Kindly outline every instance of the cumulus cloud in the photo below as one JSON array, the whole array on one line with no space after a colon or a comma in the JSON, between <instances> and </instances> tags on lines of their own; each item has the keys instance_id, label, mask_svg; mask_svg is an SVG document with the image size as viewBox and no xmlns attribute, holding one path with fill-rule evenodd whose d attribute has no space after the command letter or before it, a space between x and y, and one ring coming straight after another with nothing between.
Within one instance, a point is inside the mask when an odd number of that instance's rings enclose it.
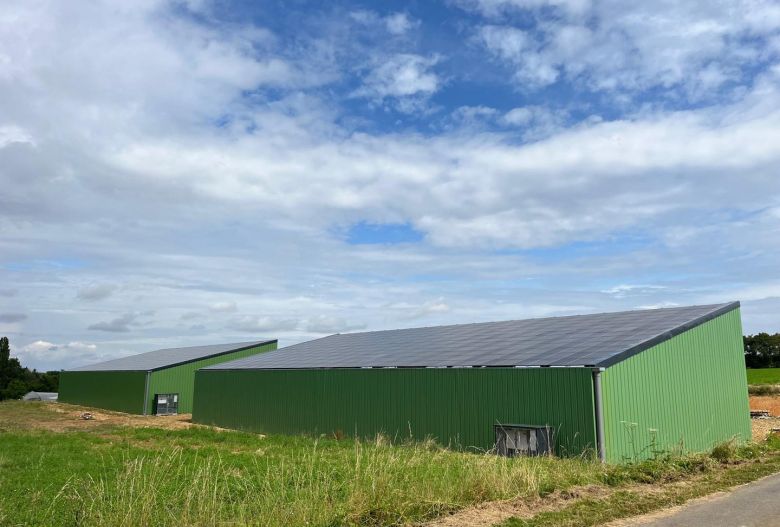
<instances>
[{"instance_id":1,"label":"cumulus cloud","mask_svg":"<svg viewBox=\"0 0 780 527\"><path fill-rule=\"evenodd\" d=\"M94 361L100 356L97 345L88 342L76 341L58 344L43 340L37 340L14 350L14 354L24 365L34 367L40 364L59 364L70 367Z\"/></svg>"},{"instance_id":2,"label":"cumulus cloud","mask_svg":"<svg viewBox=\"0 0 780 527\"><path fill-rule=\"evenodd\" d=\"M770 2L643 2L637 3L573 1L479 0L472 2L461 2L462 6L480 12L492 22L500 20L503 12L523 12L541 21L532 28L519 28L508 25L485 24L476 31L476 39L488 50L513 68L518 86L546 86L559 80L562 76L595 90L599 89L636 91L653 87L678 88L684 96L695 99L712 97L723 84L741 80L745 57L757 57L766 52L764 39L769 39L780 27L777 7ZM551 9L558 12L559 17L544 17Z\"/></svg>"},{"instance_id":3,"label":"cumulus cloud","mask_svg":"<svg viewBox=\"0 0 780 527\"><path fill-rule=\"evenodd\" d=\"M384 19L387 30L391 33L397 35L404 34L418 24L410 19L406 13L396 13L388 16Z\"/></svg>"},{"instance_id":4,"label":"cumulus cloud","mask_svg":"<svg viewBox=\"0 0 780 527\"><path fill-rule=\"evenodd\" d=\"M383 59L374 66L364 80L364 86L355 92L356 95L381 99L387 97L393 97L398 98L423 95L427 96L437 91L441 82L438 76L431 69L440 59L435 56L427 57L414 54L397 54Z\"/></svg>"}]
</instances>

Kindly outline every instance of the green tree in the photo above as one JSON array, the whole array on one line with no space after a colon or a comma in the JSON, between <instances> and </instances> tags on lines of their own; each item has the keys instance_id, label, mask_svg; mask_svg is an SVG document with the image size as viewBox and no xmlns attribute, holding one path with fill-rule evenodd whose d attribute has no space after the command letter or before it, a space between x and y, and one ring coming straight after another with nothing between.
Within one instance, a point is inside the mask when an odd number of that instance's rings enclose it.
<instances>
[{"instance_id":1,"label":"green tree","mask_svg":"<svg viewBox=\"0 0 780 527\"><path fill-rule=\"evenodd\" d=\"M743 337L746 366L750 368L757 368L780 367L780 333L776 333L772 335L764 332L754 335L750 335Z\"/></svg>"},{"instance_id":2,"label":"green tree","mask_svg":"<svg viewBox=\"0 0 780 527\"><path fill-rule=\"evenodd\" d=\"M9 362L10 356L10 347L8 338L4 336L5 337L0 338L0 372L6 369Z\"/></svg>"},{"instance_id":3,"label":"green tree","mask_svg":"<svg viewBox=\"0 0 780 527\"><path fill-rule=\"evenodd\" d=\"M7 387L3 390L2 399L19 399L23 396L30 391L27 383L20 379L12 379L9 383Z\"/></svg>"},{"instance_id":4,"label":"green tree","mask_svg":"<svg viewBox=\"0 0 780 527\"><path fill-rule=\"evenodd\" d=\"M52 372L40 373L22 366L18 359L10 357L10 346L8 337L1 337L0 342L0 400L9 399L17 399L30 391L43 391L54 392L58 391L59 372Z\"/></svg>"}]
</instances>

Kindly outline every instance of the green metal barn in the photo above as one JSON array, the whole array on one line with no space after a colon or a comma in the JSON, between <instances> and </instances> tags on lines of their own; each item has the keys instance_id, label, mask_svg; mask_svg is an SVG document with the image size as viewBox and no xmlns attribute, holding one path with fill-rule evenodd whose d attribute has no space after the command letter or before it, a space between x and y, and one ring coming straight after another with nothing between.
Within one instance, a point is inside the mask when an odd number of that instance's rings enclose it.
<instances>
[{"instance_id":1,"label":"green metal barn","mask_svg":"<svg viewBox=\"0 0 780 527\"><path fill-rule=\"evenodd\" d=\"M192 412L194 376L196 369L247 357L277 349L276 340L162 349L60 372L59 401L137 414L159 414L188 413Z\"/></svg>"},{"instance_id":2,"label":"green metal barn","mask_svg":"<svg viewBox=\"0 0 780 527\"><path fill-rule=\"evenodd\" d=\"M268 353L197 370L193 420L200 423L271 434L338 434L370 436L381 432L395 438L434 438L446 445L467 449L490 449L499 444L515 453L529 453L547 441L560 456L595 450L604 461L615 462L645 458L666 450L701 451L728 439L747 440L751 434L739 302L725 304L333 335Z\"/></svg>"}]
</instances>

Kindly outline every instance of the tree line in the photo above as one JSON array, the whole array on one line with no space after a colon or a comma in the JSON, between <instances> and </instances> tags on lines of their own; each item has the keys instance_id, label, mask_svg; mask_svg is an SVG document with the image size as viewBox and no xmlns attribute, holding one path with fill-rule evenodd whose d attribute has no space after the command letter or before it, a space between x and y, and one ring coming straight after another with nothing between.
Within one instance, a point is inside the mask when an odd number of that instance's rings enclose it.
<instances>
[{"instance_id":1,"label":"tree line","mask_svg":"<svg viewBox=\"0 0 780 527\"><path fill-rule=\"evenodd\" d=\"M771 334L765 333L759 333L755 335L744 336L743 340L745 355L746 366L749 368L780 368L780 333Z\"/></svg>"},{"instance_id":2,"label":"tree line","mask_svg":"<svg viewBox=\"0 0 780 527\"><path fill-rule=\"evenodd\" d=\"M11 358L9 341L8 337L1 337L0 342L0 400L11 399L18 399L30 391L53 392L58 392L59 371L52 371L43 373L22 366L18 358Z\"/></svg>"}]
</instances>

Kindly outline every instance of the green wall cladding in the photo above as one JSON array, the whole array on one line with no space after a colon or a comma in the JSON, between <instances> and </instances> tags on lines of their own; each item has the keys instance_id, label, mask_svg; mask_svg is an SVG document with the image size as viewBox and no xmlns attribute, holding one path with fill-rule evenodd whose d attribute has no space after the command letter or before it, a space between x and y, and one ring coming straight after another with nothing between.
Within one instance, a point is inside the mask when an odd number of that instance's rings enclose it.
<instances>
[{"instance_id":1,"label":"green wall cladding","mask_svg":"<svg viewBox=\"0 0 780 527\"><path fill-rule=\"evenodd\" d=\"M149 395L147 405L147 413L152 414L155 394L179 393L178 407L178 413L191 413L193 404L194 378L197 369L250 356L258 353L275 350L277 346L277 342L273 342L259 346L197 361L154 371L151 374L149 385Z\"/></svg>"},{"instance_id":2,"label":"green wall cladding","mask_svg":"<svg viewBox=\"0 0 780 527\"><path fill-rule=\"evenodd\" d=\"M435 438L442 444L465 448L491 449L494 443L493 424L549 425L556 428L558 453L579 453L593 448L595 441L592 370L575 368L399 368L395 369L232 370L201 370L197 372L193 420L200 423L270 434L341 434L369 437L381 432L393 438Z\"/></svg>"},{"instance_id":3,"label":"green wall cladding","mask_svg":"<svg viewBox=\"0 0 780 527\"><path fill-rule=\"evenodd\" d=\"M607 460L613 463L651 457L654 451L705 451L718 443L733 438L744 441L751 438L746 373L744 363L740 311L735 309L610 367L602 375L602 387Z\"/></svg>"},{"instance_id":4,"label":"green wall cladding","mask_svg":"<svg viewBox=\"0 0 780 527\"><path fill-rule=\"evenodd\" d=\"M101 408L130 413L141 413L143 407L146 372L142 371L102 371L98 372L82 371L64 371L60 373L59 401L69 403Z\"/></svg>"}]
</instances>

